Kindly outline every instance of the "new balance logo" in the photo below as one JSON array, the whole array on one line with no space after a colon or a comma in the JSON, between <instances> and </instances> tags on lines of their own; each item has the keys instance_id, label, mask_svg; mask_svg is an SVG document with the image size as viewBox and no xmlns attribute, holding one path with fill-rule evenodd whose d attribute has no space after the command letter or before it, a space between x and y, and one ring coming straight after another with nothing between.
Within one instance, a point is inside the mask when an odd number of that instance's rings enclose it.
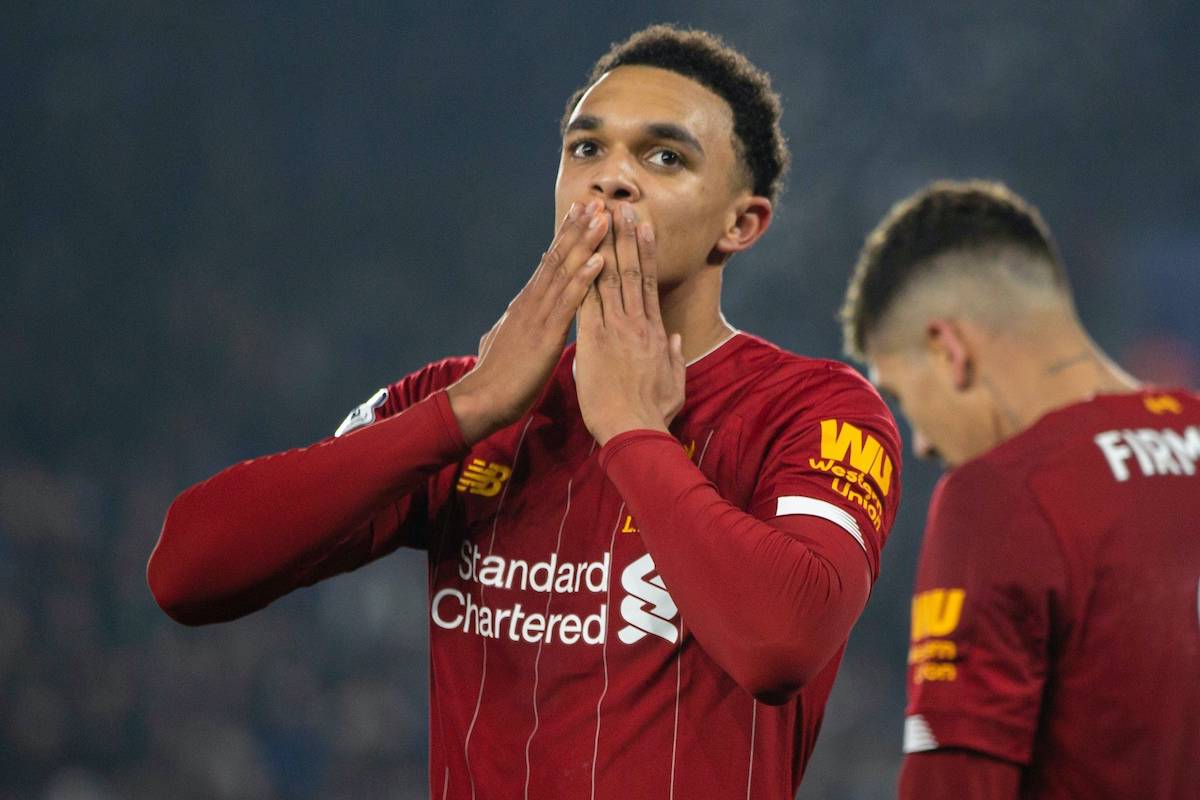
<instances>
[{"instance_id":1,"label":"new balance logo","mask_svg":"<svg viewBox=\"0 0 1200 800\"><path fill-rule=\"evenodd\" d=\"M678 640L679 631L671 621L677 616L678 611L661 578L657 573L652 557L647 553L629 565L622 573L621 582L623 588L628 593L621 603L621 616L627 624L618 631L618 636L624 644L634 644L650 633L672 643Z\"/></svg>"},{"instance_id":2,"label":"new balance logo","mask_svg":"<svg viewBox=\"0 0 1200 800\"><path fill-rule=\"evenodd\" d=\"M494 462L490 463L476 458L467 465L460 476L457 483L457 491L490 497L494 496L499 493L504 483L511 475L511 468Z\"/></svg>"}]
</instances>

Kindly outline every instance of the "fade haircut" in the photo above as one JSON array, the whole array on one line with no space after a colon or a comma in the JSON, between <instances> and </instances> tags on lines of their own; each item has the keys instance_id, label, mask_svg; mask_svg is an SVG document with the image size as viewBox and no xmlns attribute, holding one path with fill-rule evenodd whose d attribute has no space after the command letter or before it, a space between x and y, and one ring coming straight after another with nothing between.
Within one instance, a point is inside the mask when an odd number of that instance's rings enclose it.
<instances>
[{"instance_id":1,"label":"fade haircut","mask_svg":"<svg viewBox=\"0 0 1200 800\"><path fill-rule=\"evenodd\" d=\"M879 332L885 319L906 303L896 301L916 284L965 280L971 283L952 287L958 290L953 299L957 307L973 307L986 316L990 307L998 319L1005 311L997 296L987 296L986 287L1002 292L1024 288L1052 296L1055 302L1071 304L1068 280L1051 233L1038 210L1002 183L978 180L935 182L896 204L866 239L853 272L840 315L846 353L857 360L864 360L868 338Z\"/></svg>"},{"instance_id":2,"label":"fade haircut","mask_svg":"<svg viewBox=\"0 0 1200 800\"><path fill-rule=\"evenodd\" d=\"M665 69L694 80L722 98L732 109L734 135L733 146L754 192L774 202L779 195L790 158L784 135L780 126L781 108L779 96L773 91L768 74L754 66L746 57L711 33L661 24L648 27L613 45L595 64L585 84L575 91L568 101L561 123L563 132L583 95L605 74L621 66L641 65Z\"/></svg>"}]
</instances>

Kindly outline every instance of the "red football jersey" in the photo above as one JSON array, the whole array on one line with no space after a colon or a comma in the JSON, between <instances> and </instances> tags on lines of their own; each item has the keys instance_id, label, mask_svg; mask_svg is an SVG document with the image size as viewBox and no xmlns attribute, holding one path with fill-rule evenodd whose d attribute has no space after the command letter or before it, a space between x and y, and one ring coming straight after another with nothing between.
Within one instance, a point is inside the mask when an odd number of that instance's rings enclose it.
<instances>
[{"instance_id":1,"label":"red football jersey","mask_svg":"<svg viewBox=\"0 0 1200 800\"><path fill-rule=\"evenodd\" d=\"M1023 765L1023 798L1200 798L1200 546L1196 525L1200 517L1200 400L1184 391L1144 391L1102 397L1051 412L1026 431L944 476L932 500L913 601L905 753L962 747Z\"/></svg>"},{"instance_id":2,"label":"red football jersey","mask_svg":"<svg viewBox=\"0 0 1200 800\"><path fill-rule=\"evenodd\" d=\"M792 798L811 751L845 643L835 644L835 654L795 697L779 706L760 703L722 670L698 643L639 534L638 521L605 473L598 447L581 420L574 383L573 348L568 348L542 397L525 419L474 446L462 462L445 468L374 523L374 541L395 537L428 552L431 660L430 794L435 798ZM797 357L750 335L738 334L687 368L686 404L671 426L675 443L730 503L762 521L807 514L833 522L827 534L856 541L873 579L899 497L898 436L889 412L869 384L842 363ZM394 415L454 381L474 363L468 358L435 364L383 390L348 418L340 433Z\"/></svg>"}]
</instances>

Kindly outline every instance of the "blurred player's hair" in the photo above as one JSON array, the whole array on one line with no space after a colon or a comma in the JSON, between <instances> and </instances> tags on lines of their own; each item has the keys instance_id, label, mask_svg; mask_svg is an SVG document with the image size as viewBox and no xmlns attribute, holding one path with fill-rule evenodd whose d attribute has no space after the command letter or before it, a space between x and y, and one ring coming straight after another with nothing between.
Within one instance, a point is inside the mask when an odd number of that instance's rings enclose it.
<instances>
[{"instance_id":1,"label":"blurred player's hair","mask_svg":"<svg viewBox=\"0 0 1200 800\"><path fill-rule=\"evenodd\" d=\"M886 317L903 304L896 301L916 285L961 278L973 282L954 297L958 307L995 308L997 314L1007 313L998 295L985 296L983 289L1001 287L1001 292L1018 287L1050 296L1070 305L1070 291L1066 273L1049 229L1038 210L1002 183L978 180L962 181L939 180L895 204L876 228L867 236L850 280L840 316L843 327L844 348L849 356L863 361L867 340L879 330Z\"/></svg>"},{"instance_id":2,"label":"blurred player's hair","mask_svg":"<svg viewBox=\"0 0 1200 800\"><path fill-rule=\"evenodd\" d=\"M777 200L790 159L786 141L780 126L781 106L779 97L771 86L769 75L756 67L742 54L711 33L660 24L638 31L622 42L614 43L609 51L596 62L585 84L575 91L568 101L561 123L563 131L583 95L606 73L621 66L642 65L669 70L696 81L725 100L732 110L734 125L734 148L743 163L748 181L754 194Z\"/></svg>"}]
</instances>

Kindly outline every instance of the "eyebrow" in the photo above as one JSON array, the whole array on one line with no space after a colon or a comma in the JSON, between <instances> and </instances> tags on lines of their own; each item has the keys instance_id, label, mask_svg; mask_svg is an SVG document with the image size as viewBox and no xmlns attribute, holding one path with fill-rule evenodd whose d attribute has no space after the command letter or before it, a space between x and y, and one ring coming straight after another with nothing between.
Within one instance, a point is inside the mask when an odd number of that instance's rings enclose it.
<instances>
[{"instance_id":1,"label":"eyebrow","mask_svg":"<svg viewBox=\"0 0 1200 800\"><path fill-rule=\"evenodd\" d=\"M704 149L697 138L689 131L680 125L664 122L653 122L645 125L645 131L654 138L678 142L691 148L703 155ZM602 119L593 115L581 115L570 122L565 132L569 133L575 131L594 131L600 129L603 125Z\"/></svg>"}]
</instances>

